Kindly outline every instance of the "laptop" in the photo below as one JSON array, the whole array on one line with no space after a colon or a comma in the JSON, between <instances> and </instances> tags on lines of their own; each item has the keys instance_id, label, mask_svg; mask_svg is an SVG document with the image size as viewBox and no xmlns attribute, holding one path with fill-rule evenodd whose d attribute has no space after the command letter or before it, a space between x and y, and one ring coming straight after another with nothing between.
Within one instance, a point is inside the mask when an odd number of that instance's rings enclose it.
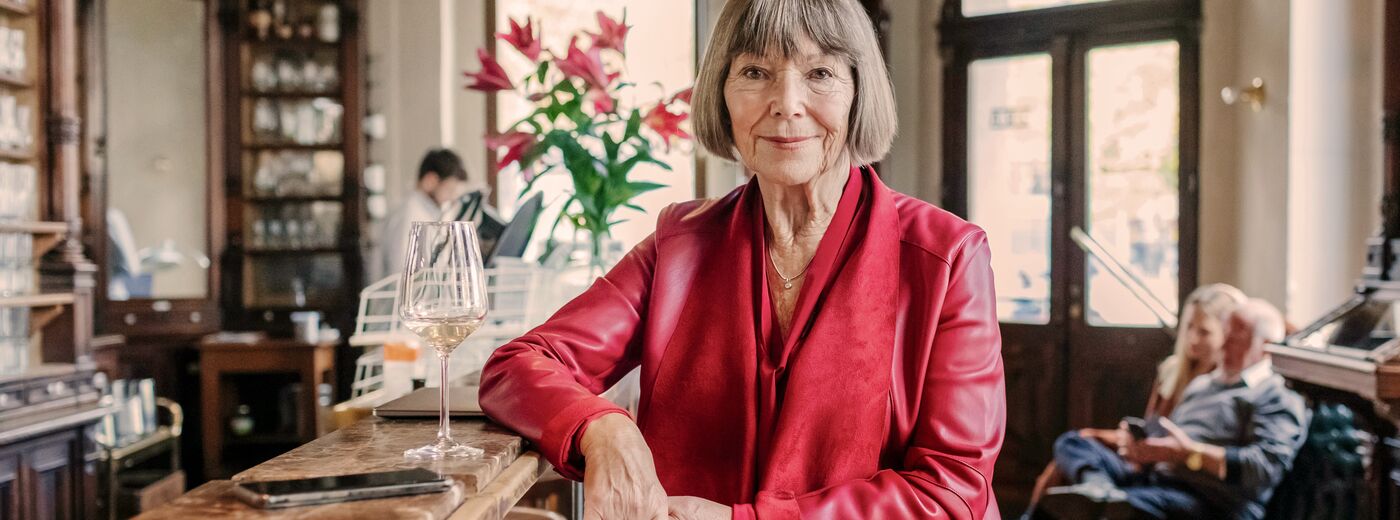
<instances>
[{"instance_id":1,"label":"laptop","mask_svg":"<svg viewBox=\"0 0 1400 520\"><path fill-rule=\"evenodd\" d=\"M490 254L490 258L501 257L511 257L518 258L523 256L532 235L542 207L543 193L537 193L519 205L514 217L498 238L493 249Z\"/></svg>"},{"instance_id":2,"label":"laptop","mask_svg":"<svg viewBox=\"0 0 1400 520\"><path fill-rule=\"evenodd\" d=\"M477 228L482 252L483 265L490 267L495 257L522 257L535 227L542 205L543 193L538 193L521 203L513 219L507 224L502 222L494 211L482 211Z\"/></svg>"},{"instance_id":3,"label":"laptop","mask_svg":"<svg viewBox=\"0 0 1400 520\"><path fill-rule=\"evenodd\" d=\"M388 418L435 418L439 416L439 389L435 387L423 387L373 409L374 416ZM463 387L449 387L449 417L458 418L476 418L485 417L478 403L478 386L465 386Z\"/></svg>"}]
</instances>

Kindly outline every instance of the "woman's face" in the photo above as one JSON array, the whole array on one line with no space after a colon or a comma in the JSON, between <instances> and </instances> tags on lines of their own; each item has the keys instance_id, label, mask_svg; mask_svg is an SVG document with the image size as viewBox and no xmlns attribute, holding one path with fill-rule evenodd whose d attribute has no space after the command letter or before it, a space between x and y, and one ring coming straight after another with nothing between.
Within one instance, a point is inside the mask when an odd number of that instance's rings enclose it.
<instances>
[{"instance_id":1,"label":"woman's face","mask_svg":"<svg viewBox=\"0 0 1400 520\"><path fill-rule=\"evenodd\" d=\"M841 58L823 53L811 39L804 37L797 41L797 51L790 58L741 54L733 59L724 87L725 100L740 161L763 180L780 185L800 185L810 181L819 174L836 167L847 168L846 143L849 117L855 91L851 67Z\"/></svg>"},{"instance_id":2,"label":"woman's face","mask_svg":"<svg viewBox=\"0 0 1400 520\"><path fill-rule=\"evenodd\" d=\"M1197 307L1193 311L1187 331L1187 356L1191 361L1213 360L1223 344L1225 336L1222 324L1218 319Z\"/></svg>"}]
</instances>

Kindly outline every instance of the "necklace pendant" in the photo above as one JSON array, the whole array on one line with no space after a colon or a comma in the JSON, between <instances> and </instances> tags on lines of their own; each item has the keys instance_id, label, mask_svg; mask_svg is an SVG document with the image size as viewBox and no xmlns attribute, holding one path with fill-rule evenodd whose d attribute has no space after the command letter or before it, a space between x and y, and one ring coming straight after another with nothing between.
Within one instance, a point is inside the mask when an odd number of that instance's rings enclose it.
<instances>
[{"instance_id":1,"label":"necklace pendant","mask_svg":"<svg viewBox=\"0 0 1400 520\"><path fill-rule=\"evenodd\" d=\"M784 289L791 289L792 287L792 283L790 282L785 282L784 285Z\"/></svg>"}]
</instances>

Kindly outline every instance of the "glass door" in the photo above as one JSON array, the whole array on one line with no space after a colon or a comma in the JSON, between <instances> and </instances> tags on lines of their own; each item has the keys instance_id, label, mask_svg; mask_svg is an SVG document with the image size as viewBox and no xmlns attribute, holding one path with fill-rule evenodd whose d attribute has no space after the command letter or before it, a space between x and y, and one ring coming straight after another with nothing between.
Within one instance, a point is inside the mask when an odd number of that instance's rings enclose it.
<instances>
[{"instance_id":1,"label":"glass door","mask_svg":"<svg viewBox=\"0 0 1400 520\"><path fill-rule=\"evenodd\" d=\"M1169 354L1178 301L1196 282L1196 176L1199 93L1199 3L1185 0L1150 0L1132 5L1118 2L1065 2L1066 6L954 1L944 11L953 15L940 26L946 57L943 114L945 125L944 145L943 206L986 229L990 240L1007 385L1008 418L1005 440L996 471L996 491L1003 511L1023 512L1033 481L1049 461L1054 439L1066 429L1090 426L1111 427L1124 415L1142 415L1158 363ZM968 14L966 9L985 7L1026 12ZM1076 243L1093 241L1097 253L1089 254Z\"/></svg>"}]
</instances>

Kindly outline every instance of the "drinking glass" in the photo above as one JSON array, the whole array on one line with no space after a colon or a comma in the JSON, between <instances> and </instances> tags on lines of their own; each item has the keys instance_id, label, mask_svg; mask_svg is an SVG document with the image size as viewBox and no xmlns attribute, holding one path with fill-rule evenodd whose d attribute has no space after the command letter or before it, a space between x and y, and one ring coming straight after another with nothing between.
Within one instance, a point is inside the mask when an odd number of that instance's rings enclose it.
<instances>
[{"instance_id":1,"label":"drinking glass","mask_svg":"<svg viewBox=\"0 0 1400 520\"><path fill-rule=\"evenodd\" d=\"M439 429L436 441L428 445L404 451L406 457L416 459L474 458L483 454L482 450L458 443L450 438L448 399L448 361L453 350L482 325L487 313L487 293L478 237L473 223L458 221L444 222L416 222L412 224L398 296L399 305L398 312L404 327L414 332L436 352L440 370Z\"/></svg>"}]
</instances>

